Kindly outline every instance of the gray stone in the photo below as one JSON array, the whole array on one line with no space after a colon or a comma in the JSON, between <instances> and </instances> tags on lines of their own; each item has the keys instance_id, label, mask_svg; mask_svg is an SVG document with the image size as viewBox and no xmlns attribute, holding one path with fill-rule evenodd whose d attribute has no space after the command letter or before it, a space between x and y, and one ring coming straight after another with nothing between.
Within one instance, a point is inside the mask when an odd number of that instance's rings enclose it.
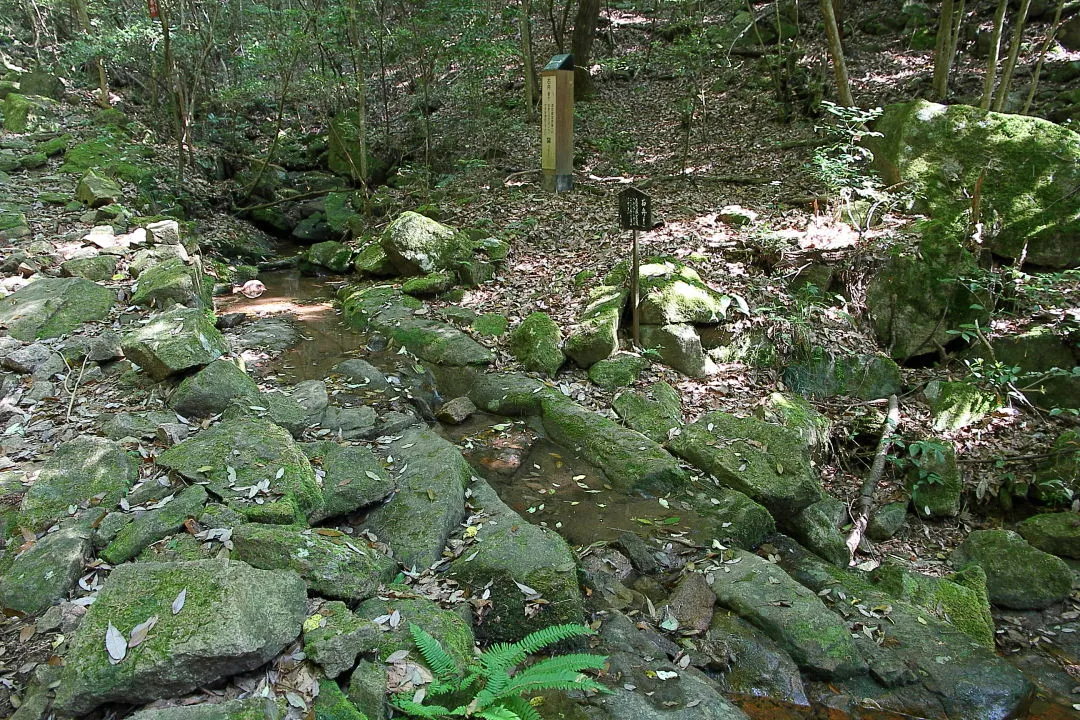
<instances>
[{"instance_id":1,"label":"gray stone","mask_svg":"<svg viewBox=\"0 0 1080 720\"><path fill-rule=\"evenodd\" d=\"M115 506L138 477L138 464L121 446L111 441L91 436L81 436L59 446L45 464L34 483L24 497L19 518L20 525L36 532L43 530L59 519L67 516L72 505L79 507L97 497L96 505L107 509Z\"/></svg>"},{"instance_id":2,"label":"gray stone","mask_svg":"<svg viewBox=\"0 0 1080 720\"><path fill-rule=\"evenodd\" d=\"M336 406L326 407L321 419L321 424L323 428L331 430L334 436L344 439L366 438L374 436L377 420L377 413L373 408L366 406L340 408Z\"/></svg>"},{"instance_id":3,"label":"gray stone","mask_svg":"<svg viewBox=\"0 0 1080 720\"><path fill-rule=\"evenodd\" d=\"M477 409L471 400L467 397L458 397L444 403L436 414L436 418L441 422L453 425L461 424L475 413Z\"/></svg>"},{"instance_id":4,"label":"gray stone","mask_svg":"<svg viewBox=\"0 0 1080 720\"><path fill-rule=\"evenodd\" d=\"M643 325L710 324L722 321L732 300L709 288L692 268L676 261L659 259L642 264L639 271L641 280L640 321Z\"/></svg>"},{"instance_id":5,"label":"gray stone","mask_svg":"<svg viewBox=\"0 0 1080 720\"><path fill-rule=\"evenodd\" d=\"M314 265L326 268L336 273L347 273L351 267L353 251L342 243L335 241L327 241L314 244L309 247L306 256L308 262Z\"/></svg>"},{"instance_id":6,"label":"gray stone","mask_svg":"<svg viewBox=\"0 0 1080 720\"><path fill-rule=\"evenodd\" d=\"M593 383L606 390L614 390L632 385L643 370L649 366L649 361L645 358L632 353L620 353L612 357L598 361L589 368L589 378Z\"/></svg>"},{"instance_id":7,"label":"gray stone","mask_svg":"<svg viewBox=\"0 0 1080 720\"><path fill-rule=\"evenodd\" d=\"M871 517L866 530L866 537L873 542L883 542L893 537L906 522L908 501L899 501L886 504L877 510Z\"/></svg>"},{"instance_id":8,"label":"gray stone","mask_svg":"<svg viewBox=\"0 0 1080 720\"><path fill-rule=\"evenodd\" d=\"M315 420L322 417L329 403L329 398L325 383L320 380L308 380L296 384L290 392L291 398L307 412L310 419Z\"/></svg>"},{"instance_id":9,"label":"gray stone","mask_svg":"<svg viewBox=\"0 0 1080 720\"><path fill-rule=\"evenodd\" d=\"M70 333L84 323L101 321L105 319L116 300L115 292L82 278L41 278L25 286L5 298L0 309L0 326L5 327L11 336L24 341L55 337Z\"/></svg>"},{"instance_id":10,"label":"gray stone","mask_svg":"<svg viewBox=\"0 0 1080 720\"><path fill-rule=\"evenodd\" d=\"M304 650L308 658L320 666L329 678L335 678L352 669L360 653L372 647L376 636L381 632L378 626L371 622L357 618L342 601L327 601L320 604L310 618L318 620L318 625L304 631Z\"/></svg>"},{"instance_id":11,"label":"gray stone","mask_svg":"<svg viewBox=\"0 0 1080 720\"><path fill-rule=\"evenodd\" d=\"M36 615L57 601L65 598L69 590L74 587L91 555L90 531L85 528L64 528L56 532L46 535L16 557L0 583L0 607L14 610L30 615Z\"/></svg>"},{"instance_id":12,"label":"gray stone","mask_svg":"<svg viewBox=\"0 0 1080 720\"><path fill-rule=\"evenodd\" d=\"M925 386L923 393L930 407L934 432L955 431L979 422L991 412L1001 406L1001 400L996 394L985 391L975 385L960 381L954 382L933 380Z\"/></svg>"},{"instance_id":13,"label":"gray stone","mask_svg":"<svg viewBox=\"0 0 1080 720\"><path fill-rule=\"evenodd\" d=\"M51 357L54 351L47 345L40 343L34 343L15 350L6 355L0 363L3 367L20 374L28 374L33 373Z\"/></svg>"},{"instance_id":14,"label":"gray stone","mask_svg":"<svg viewBox=\"0 0 1080 720\"><path fill-rule=\"evenodd\" d=\"M972 563L980 565L987 575L987 594L991 603L1001 607L1022 610L1047 608L1068 596L1072 586L1072 572L1063 560L1033 547L1015 532L1004 530L979 530L971 532L950 558L954 566L960 568Z\"/></svg>"},{"instance_id":15,"label":"gray stone","mask_svg":"<svg viewBox=\"0 0 1080 720\"><path fill-rule=\"evenodd\" d=\"M767 422L784 426L799 436L804 442L812 458L820 463L826 456L829 450L829 442L832 424L828 417L819 412L802 396L797 394L776 392L769 395L758 411L759 417Z\"/></svg>"},{"instance_id":16,"label":"gray stone","mask_svg":"<svg viewBox=\"0 0 1080 720\"><path fill-rule=\"evenodd\" d=\"M96 282L108 282L116 273L118 258L111 255L99 255L94 257L71 259L61 264L61 271L64 276L73 277L79 277Z\"/></svg>"},{"instance_id":17,"label":"gray stone","mask_svg":"<svg viewBox=\"0 0 1080 720\"><path fill-rule=\"evenodd\" d=\"M803 707L809 704L797 665L785 651L769 637L740 618L728 612L716 612L703 642L703 650L710 657L712 669L719 671L718 681L724 692L748 696L773 698Z\"/></svg>"},{"instance_id":18,"label":"gray stone","mask_svg":"<svg viewBox=\"0 0 1080 720\"><path fill-rule=\"evenodd\" d=\"M712 540L718 540L727 545L733 545L748 550L754 549L770 534L775 531L775 521L767 509L740 491L723 487L712 487L701 493L696 493L687 500L699 517L699 522L694 524L694 535L702 544L711 545Z\"/></svg>"},{"instance_id":19,"label":"gray stone","mask_svg":"<svg viewBox=\"0 0 1080 720\"><path fill-rule=\"evenodd\" d=\"M172 260L179 260L185 263L190 262L190 256L181 244L162 244L137 251L129 263L128 270L132 277L137 278L148 269L162 263Z\"/></svg>"},{"instance_id":20,"label":"gray stone","mask_svg":"<svg viewBox=\"0 0 1080 720\"><path fill-rule=\"evenodd\" d=\"M711 584L719 604L737 613L775 640L809 676L822 679L843 679L866 672L867 666L856 649L847 626L825 606L816 594L794 580L779 567L747 552L735 549L730 558L739 562L723 565L723 571L714 572Z\"/></svg>"},{"instance_id":21,"label":"gray stone","mask_svg":"<svg viewBox=\"0 0 1080 720\"><path fill-rule=\"evenodd\" d=\"M125 355L156 380L161 380L171 375L208 364L225 353L227 349L224 338L204 311L193 308L179 307L153 316L148 324L125 334L122 344Z\"/></svg>"},{"instance_id":22,"label":"gray stone","mask_svg":"<svg viewBox=\"0 0 1080 720\"><path fill-rule=\"evenodd\" d=\"M467 255L466 238L452 228L417 213L406 211L391 223L380 238L380 244L392 264L401 274L408 275L428 274L440 270L454 270L457 263Z\"/></svg>"},{"instance_id":23,"label":"gray stone","mask_svg":"<svg viewBox=\"0 0 1080 720\"><path fill-rule=\"evenodd\" d=\"M740 418L721 412L710 412L688 425L668 444L673 452L702 470L715 476L721 484L744 493L767 508L772 514L786 517L793 515L822 497L821 484L810 464L805 445L799 437L785 428L750 418Z\"/></svg>"},{"instance_id":24,"label":"gray stone","mask_svg":"<svg viewBox=\"0 0 1080 720\"><path fill-rule=\"evenodd\" d=\"M347 692L350 701L370 720L387 720L389 713L387 705L387 671L383 665L361 660L353 670Z\"/></svg>"},{"instance_id":25,"label":"gray stone","mask_svg":"<svg viewBox=\"0 0 1080 720\"><path fill-rule=\"evenodd\" d=\"M665 364L690 377L702 378L715 373L717 369L714 363L702 350L700 338L693 326L686 324L671 324L662 326L644 325L640 326L641 342L644 347L657 351Z\"/></svg>"},{"instance_id":26,"label":"gray stone","mask_svg":"<svg viewBox=\"0 0 1080 720\"><path fill-rule=\"evenodd\" d=\"M563 349L566 355L580 367L587 368L608 357L619 348L618 332L622 313L628 298L628 292L618 287L608 286L601 286L590 292L590 302L584 311L581 318L566 340Z\"/></svg>"},{"instance_id":27,"label":"gray stone","mask_svg":"<svg viewBox=\"0 0 1080 720\"><path fill-rule=\"evenodd\" d=\"M212 280L201 272L201 263L189 264L177 258L171 258L149 267L139 274L131 300L132 303L140 306L163 309L177 304L195 308L212 308Z\"/></svg>"},{"instance_id":28,"label":"gray stone","mask_svg":"<svg viewBox=\"0 0 1080 720\"><path fill-rule=\"evenodd\" d=\"M292 321L285 317L264 317L244 324L230 331L226 337L231 350L235 354L239 354L246 350L256 349L272 353L280 352L297 344L300 338L299 333Z\"/></svg>"},{"instance_id":29,"label":"gray stone","mask_svg":"<svg viewBox=\"0 0 1080 720\"><path fill-rule=\"evenodd\" d=\"M122 528L117 535L101 553L101 557L113 565L118 565L135 557L149 545L179 530L187 519L199 517L208 497L202 486L196 485L185 489L163 507L147 511Z\"/></svg>"},{"instance_id":30,"label":"gray stone","mask_svg":"<svg viewBox=\"0 0 1080 720\"><path fill-rule=\"evenodd\" d=\"M318 477L321 472L323 505L319 511L310 517L311 523L318 523L330 518L343 516L385 499L394 489L395 485L381 462L367 447L356 445L343 445L330 441L302 444L303 451L312 462Z\"/></svg>"},{"instance_id":31,"label":"gray stone","mask_svg":"<svg viewBox=\"0 0 1080 720\"><path fill-rule=\"evenodd\" d=\"M179 223L175 220L169 218L146 224L145 229L149 237L155 244L163 245L182 246Z\"/></svg>"},{"instance_id":32,"label":"gray stone","mask_svg":"<svg viewBox=\"0 0 1080 720\"><path fill-rule=\"evenodd\" d=\"M169 405L176 412L186 417L206 418L223 412L234 399L252 398L258 394L258 387L254 381L232 361L220 359L212 362L195 374L183 380L169 399Z\"/></svg>"},{"instance_id":33,"label":"gray stone","mask_svg":"<svg viewBox=\"0 0 1080 720\"><path fill-rule=\"evenodd\" d=\"M614 410L625 423L632 429L659 443L666 443L673 431L682 425L681 397L675 389L663 381L653 384L646 393L624 392L615 397L612 404Z\"/></svg>"},{"instance_id":34,"label":"gray stone","mask_svg":"<svg viewBox=\"0 0 1080 720\"><path fill-rule=\"evenodd\" d=\"M294 573L256 570L242 562L209 560L188 562L127 564L113 570L72 640L55 703L57 712L75 715L84 714L107 702L141 703L185 693L234 674L255 669L275 656L299 635L306 609L306 594L303 583ZM127 638L137 625L156 615L158 619L144 643L127 650L125 659L113 665L105 647L106 629L111 624ZM183 607L175 614L171 608L182 591L187 595Z\"/></svg>"},{"instance_id":35,"label":"gray stone","mask_svg":"<svg viewBox=\"0 0 1080 720\"><path fill-rule=\"evenodd\" d=\"M477 628L477 636L490 641L513 642L530 633L552 625L584 622L584 611L574 555L563 539L554 531L529 523L503 503L484 480L476 479L471 486L473 507L482 509L486 516L475 536L474 551L452 563L448 572L476 594L489 590L491 604L485 622ZM536 593L526 594L521 585L532 589Z\"/></svg>"},{"instance_id":36,"label":"gray stone","mask_svg":"<svg viewBox=\"0 0 1080 720\"><path fill-rule=\"evenodd\" d=\"M368 390L377 391L386 390L388 383L382 372L366 361L361 359L350 359L339 363L331 371L343 376L351 382L362 385Z\"/></svg>"},{"instance_id":37,"label":"gray stone","mask_svg":"<svg viewBox=\"0 0 1080 720\"><path fill-rule=\"evenodd\" d=\"M954 517L959 513L962 490L962 482L956 460L955 452L950 442L939 440L927 440L918 445L909 445L909 455L915 447L919 448L918 455L911 457L911 463L907 475L907 483L911 493L913 506L917 514L923 517Z\"/></svg>"},{"instance_id":38,"label":"gray stone","mask_svg":"<svg viewBox=\"0 0 1080 720\"><path fill-rule=\"evenodd\" d=\"M464 518L464 490L472 474L471 469L456 447L425 427L406 430L399 439L386 446L386 453L394 459L394 468L402 468L396 478L397 491L391 500L372 511L366 519L366 526L391 547L395 558L406 567L426 568L439 559L450 535Z\"/></svg>"},{"instance_id":39,"label":"gray stone","mask_svg":"<svg viewBox=\"0 0 1080 720\"><path fill-rule=\"evenodd\" d=\"M1080 514L1072 512L1038 514L1028 518L1017 525L1017 531L1028 543L1042 551L1063 557L1080 559Z\"/></svg>"},{"instance_id":40,"label":"gray stone","mask_svg":"<svg viewBox=\"0 0 1080 720\"><path fill-rule=\"evenodd\" d=\"M109 439L118 440L128 437L133 437L139 439L150 439L155 437L158 428L163 424L175 420L175 414L163 412L149 412L135 413L121 412L107 417L101 425L101 430Z\"/></svg>"},{"instance_id":41,"label":"gray stone","mask_svg":"<svg viewBox=\"0 0 1080 720\"><path fill-rule=\"evenodd\" d=\"M796 392L816 398L827 398L837 396L848 396L866 400L886 398L901 391L902 385L899 368L894 360L881 355L835 354L821 347L814 347L807 355L796 360L784 372L783 378L786 385Z\"/></svg>"},{"instance_id":42,"label":"gray stone","mask_svg":"<svg viewBox=\"0 0 1080 720\"><path fill-rule=\"evenodd\" d=\"M846 544L846 539L839 529L848 519L846 504L830 495L826 496L807 507L791 518L785 518L783 524L793 537L805 547L831 563L839 567L847 567L852 558Z\"/></svg>"},{"instance_id":43,"label":"gray stone","mask_svg":"<svg viewBox=\"0 0 1080 720\"><path fill-rule=\"evenodd\" d=\"M278 720L281 716L277 705L272 698L262 697L251 697L251 698L232 700L216 703L207 702L194 705L187 705L163 708L144 709L129 717L133 720L253 720L258 717L267 720Z\"/></svg>"},{"instance_id":44,"label":"gray stone","mask_svg":"<svg viewBox=\"0 0 1080 720\"><path fill-rule=\"evenodd\" d=\"M270 570L291 570L298 573L312 593L329 598L358 602L373 596L381 584L390 581L398 568L392 559L369 547L361 540L352 541L338 531L307 528L303 529L248 523L235 528L232 535L236 557L255 567Z\"/></svg>"}]
</instances>

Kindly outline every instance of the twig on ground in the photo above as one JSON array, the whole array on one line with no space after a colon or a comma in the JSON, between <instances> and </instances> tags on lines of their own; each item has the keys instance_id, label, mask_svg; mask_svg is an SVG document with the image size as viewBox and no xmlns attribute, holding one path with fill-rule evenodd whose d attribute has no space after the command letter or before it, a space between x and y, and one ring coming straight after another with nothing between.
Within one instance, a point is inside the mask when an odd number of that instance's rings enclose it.
<instances>
[{"instance_id":1,"label":"twig on ground","mask_svg":"<svg viewBox=\"0 0 1080 720\"><path fill-rule=\"evenodd\" d=\"M894 439L896 430L899 424L899 409L897 395L892 395L889 399L889 409L882 430L874 462L868 475L862 484L853 519L853 527L846 541L851 559L850 564L854 564L855 552L862 540L873 509L873 496L877 485L884 471L887 456Z\"/></svg>"}]
</instances>

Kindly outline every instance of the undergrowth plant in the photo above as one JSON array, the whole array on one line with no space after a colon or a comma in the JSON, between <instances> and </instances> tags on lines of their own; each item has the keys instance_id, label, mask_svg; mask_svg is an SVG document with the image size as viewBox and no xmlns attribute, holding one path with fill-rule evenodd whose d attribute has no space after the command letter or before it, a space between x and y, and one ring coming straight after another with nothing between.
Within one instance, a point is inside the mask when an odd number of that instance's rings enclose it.
<instances>
[{"instance_id":1,"label":"undergrowth plant","mask_svg":"<svg viewBox=\"0 0 1080 720\"><path fill-rule=\"evenodd\" d=\"M537 631L516 642L495 644L476 657L464 674L460 674L453 658L434 637L415 624L409 626L415 643L434 678L421 695L397 694L390 703L410 717L431 720L458 717L474 717L486 720L542 720L539 711L521 696L550 690L610 692L605 686L583 674L584 670L602 670L607 659L605 656L583 653L556 655L519 668L529 656L546 647L574 637L595 634L590 628L575 624L555 625ZM448 704L438 704L435 699Z\"/></svg>"}]
</instances>

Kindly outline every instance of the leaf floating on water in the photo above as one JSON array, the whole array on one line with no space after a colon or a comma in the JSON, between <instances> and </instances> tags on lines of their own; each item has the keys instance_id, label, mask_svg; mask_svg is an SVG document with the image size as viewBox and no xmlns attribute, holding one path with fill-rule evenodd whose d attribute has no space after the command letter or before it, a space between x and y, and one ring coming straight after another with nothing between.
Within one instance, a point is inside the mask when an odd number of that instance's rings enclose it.
<instances>
[{"instance_id":1,"label":"leaf floating on water","mask_svg":"<svg viewBox=\"0 0 1080 720\"><path fill-rule=\"evenodd\" d=\"M658 501L661 506L665 508L669 508L670 506L668 501L664 498L658 498Z\"/></svg>"},{"instance_id":2,"label":"leaf floating on water","mask_svg":"<svg viewBox=\"0 0 1080 720\"><path fill-rule=\"evenodd\" d=\"M105 640L106 648L109 655L111 664L117 664L125 658L127 653L127 642L122 633L114 627L110 621L107 630Z\"/></svg>"},{"instance_id":3,"label":"leaf floating on water","mask_svg":"<svg viewBox=\"0 0 1080 720\"><path fill-rule=\"evenodd\" d=\"M150 630L155 626L159 618L156 614L137 626L132 630L131 636L127 644L127 648L135 648L145 640Z\"/></svg>"},{"instance_id":4,"label":"leaf floating on water","mask_svg":"<svg viewBox=\"0 0 1080 720\"><path fill-rule=\"evenodd\" d=\"M183 608L186 601L186 588L183 588L174 600L171 606L172 615L177 615Z\"/></svg>"}]
</instances>

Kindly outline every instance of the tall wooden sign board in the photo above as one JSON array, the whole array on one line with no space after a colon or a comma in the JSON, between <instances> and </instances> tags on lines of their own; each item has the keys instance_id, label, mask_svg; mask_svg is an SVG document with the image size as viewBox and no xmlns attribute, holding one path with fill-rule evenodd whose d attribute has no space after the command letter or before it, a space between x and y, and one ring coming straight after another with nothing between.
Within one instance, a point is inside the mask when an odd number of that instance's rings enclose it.
<instances>
[{"instance_id":1,"label":"tall wooden sign board","mask_svg":"<svg viewBox=\"0 0 1080 720\"><path fill-rule=\"evenodd\" d=\"M571 190L573 186L573 149L574 71L573 56L569 54L555 55L541 73L542 89L541 93L542 101L541 126L542 134L541 163L543 174L542 185L545 190L559 192Z\"/></svg>"}]
</instances>

